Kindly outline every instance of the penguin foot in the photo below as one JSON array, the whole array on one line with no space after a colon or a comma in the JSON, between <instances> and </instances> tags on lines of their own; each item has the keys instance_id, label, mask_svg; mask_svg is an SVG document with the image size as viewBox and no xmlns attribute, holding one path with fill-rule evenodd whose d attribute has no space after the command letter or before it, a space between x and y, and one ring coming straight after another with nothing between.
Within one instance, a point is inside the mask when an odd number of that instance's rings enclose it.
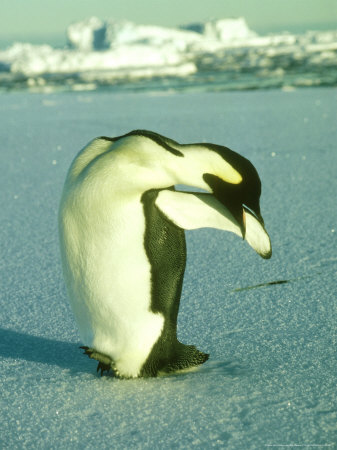
<instances>
[{"instance_id":1,"label":"penguin foot","mask_svg":"<svg viewBox=\"0 0 337 450\"><path fill-rule=\"evenodd\" d=\"M170 374L188 369L194 368L202 364L208 360L209 355L200 351L194 345L186 345L176 341L173 345L166 348L157 343L154 347L148 359L142 369L140 376L143 377L154 377L166 374ZM162 358L164 354L166 357Z\"/></svg>"},{"instance_id":2,"label":"penguin foot","mask_svg":"<svg viewBox=\"0 0 337 450\"><path fill-rule=\"evenodd\" d=\"M104 354L100 353L93 349L86 346L81 346L80 348L84 350L84 354L88 355L90 359L94 359L98 361L97 372L101 371L101 376L103 376L104 372L109 372L111 368L115 373L114 367L113 369L112 365L112 361L111 358Z\"/></svg>"},{"instance_id":3,"label":"penguin foot","mask_svg":"<svg viewBox=\"0 0 337 450\"><path fill-rule=\"evenodd\" d=\"M209 354L204 353L198 350L195 346L191 345L186 345L179 343L178 350L176 357L176 359L168 364L167 369L168 372L174 372L191 368L202 364L208 360Z\"/></svg>"}]
</instances>

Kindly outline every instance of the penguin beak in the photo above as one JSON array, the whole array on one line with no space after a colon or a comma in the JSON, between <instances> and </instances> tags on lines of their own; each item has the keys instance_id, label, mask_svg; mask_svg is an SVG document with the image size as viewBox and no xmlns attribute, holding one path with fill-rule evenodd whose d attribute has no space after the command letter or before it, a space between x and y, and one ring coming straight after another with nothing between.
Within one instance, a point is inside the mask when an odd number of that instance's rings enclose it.
<instances>
[{"instance_id":1,"label":"penguin beak","mask_svg":"<svg viewBox=\"0 0 337 450\"><path fill-rule=\"evenodd\" d=\"M207 173L202 176L205 182L209 185L215 198L225 206L230 212L240 228L243 239L245 239L246 231L246 224L244 207L240 193L238 191L237 186L226 182L217 176L212 174Z\"/></svg>"},{"instance_id":2,"label":"penguin beak","mask_svg":"<svg viewBox=\"0 0 337 450\"><path fill-rule=\"evenodd\" d=\"M247 214L249 214L254 217L264 230L265 230L264 225L264 221L260 213L257 213L245 205L242 205L242 218L241 223L239 219L238 222L242 235L243 239L246 239L247 225Z\"/></svg>"},{"instance_id":3,"label":"penguin beak","mask_svg":"<svg viewBox=\"0 0 337 450\"><path fill-rule=\"evenodd\" d=\"M264 227L264 221L260 213L257 213L253 210L244 204L240 205L231 205L225 204L225 205L229 210L237 222L241 231L242 237L244 240L246 237L246 231L247 227L246 212L253 216L259 223L262 227L263 229Z\"/></svg>"},{"instance_id":4,"label":"penguin beak","mask_svg":"<svg viewBox=\"0 0 337 450\"><path fill-rule=\"evenodd\" d=\"M246 229L246 217L245 210L243 207L242 212L242 218L243 218L242 222L243 226L239 228L241 228L242 235L243 237L243 239L245 239Z\"/></svg>"},{"instance_id":5,"label":"penguin beak","mask_svg":"<svg viewBox=\"0 0 337 450\"><path fill-rule=\"evenodd\" d=\"M246 211L253 215L258 221L261 225L262 226L264 227L264 221L262 215L261 216L260 212L256 212L256 211L245 204L243 204L243 211L245 216L245 211Z\"/></svg>"},{"instance_id":6,"label":"penguin beak","mask_svg":"<svg viewBox=\"0 0 337 450\"><path fill-rule=\"evenodd\" d=\"M250 227L253 220L256 224L256 228L260 228L266 233L262 216L261 217L258 198L254 199L249 198L245 200L245 192L241 190L239 186L234 184L228 183L213 174L206 173L203 176L204 181L209 185L215 198L230 212L238 225L241 232L242 238L248 240L247 233L247 219L249 219L249 225Z\"/></svg>"},{"instance_id":7,"label":"penguin beak","mask_svg":"<svg viewBox=\"0 0 337 450\"><path fill-rule=\"evenodd\" d=\"M244 209L246 230L245 239L248 243L261 257L265 259L269 259L272 255L272 249L270 239L268 234L264 226L264 222L261 214L256 214L253 210L249 208L244 205Z\"/></svg>"},{"instance_id":8,"label":"penguin beak","mask_svg":"<svg viewBox=\"0 0 337 450\"><path fill-rule=\"evenodd\" d=\"M213 174L206 173L202 177L210 187L212 191L212 195L229 211L240 230L243 239L247 241L250 246L261 256L266 259L270 258L272 253L270 239L265 229L263 219L260 212L259 202L258 198L254 199L249 196L244 200L247 196L243 190L239 186L228 183Z\"/></svg>"},{"instance_id":9,"label":"penguin beak","mask_svg":"<svg viewBox=\"0 0 337 450\"><path fill-rule=\"evenodd\" d=\"M272 254L271 242L268 234L265 228L263 219L260 213L256 213L255 211L243 204L236 205L221 202L224 207L230 212L239 228L243 239L264 259L269 259Z\"/></svg>"}]
</instances>

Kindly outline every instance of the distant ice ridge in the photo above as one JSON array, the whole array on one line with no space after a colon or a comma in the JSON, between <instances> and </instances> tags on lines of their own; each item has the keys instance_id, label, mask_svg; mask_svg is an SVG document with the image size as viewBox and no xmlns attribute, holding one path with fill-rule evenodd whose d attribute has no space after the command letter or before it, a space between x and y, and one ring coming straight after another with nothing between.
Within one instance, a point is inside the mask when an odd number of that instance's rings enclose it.
<instances>
[{"instance_id":1,"label":"distant ice ridge","mask_svg":"<svg viewBox=\"0 0 337 450\"><path fill-rule=\"evenodd\" d=\"M63 49L56 49L46 45L34 45L27 43L17 43L0 52L0 89L28 88L32 90L75 89L95 89L101 86L132 86L146 79L150 90L156 83L158 88L173 89L199 88L207 90L243 89L315 85L333 85L337 83L337 31L327 32L310 32L300 35L285 33L277 35L260 36L248 28L245 18L215 20L200 24L190 24L177 29L148 25L137 25L129 21L102 20L94 17L71 25L67 29L67 46Z\"/></svg>"},{"instance_id":2,"label":"distant ice ridge","mask_svg":"<svg viewBox=\"0 0 337 450\"><path fill-rule=\"evenodd\" d=\"M61 74L94 71L116 71L116 75L120 69L129 69L132 77L132 70L141 68L146 69L153 75L166 69L176 67L178 72L183 67L189 67L188 72L194 71L196 67L192 64L186 64L179 53L175 49L168 46L158 49L145 45L136 44L131 46L121 45L113 49L110 49L103 52L65 49L54 49L48 45L37 45L17 43L4 52L0 52L0 58L4 56L3 60L10 68L11 72L28 75L49 74Z\"/></svg>"}]
</instances>

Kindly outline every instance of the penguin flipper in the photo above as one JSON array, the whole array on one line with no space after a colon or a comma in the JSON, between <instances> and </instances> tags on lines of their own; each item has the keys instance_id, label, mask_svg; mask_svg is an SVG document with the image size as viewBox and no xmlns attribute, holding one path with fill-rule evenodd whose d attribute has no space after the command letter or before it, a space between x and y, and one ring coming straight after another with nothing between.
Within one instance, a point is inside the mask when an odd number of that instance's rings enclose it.
<instances>
[{"instance_id":1,"label":"penguin flipper","mask_svg":"<svg viewBox=\"0 0 337 450\"><path fill-rule=\"evenodd\" d=\"M241 237L242 233L240 226L229 210L211 194L205 193L183 192L168 190L162 190L158 195L156 202L156 206L177 226L186 230L209 227L232 232ZM243 208L246 225L246 232L244 238L247 242L258 254L264 258L270 258L271 254L271 245L269 236L264 227L248 209Z\"/></svg>"},{"instance_id":2,"label":"penguin flipper","mask_svg":"<svg viewBox=\"0 0 337 450\"><path fill-rule=\"evenodd\" d=\"M182 229L189 230L207 227L216 228L227 231L231 231L240 236L241 232L239 225L227 208L218 201L213 195L205 193L185 192L166 190L162 190L158 195L156 202L156 206L176 225Z\"/></svg>"},{"instance_id":3,"label":"penguin flipper","mask_svg":"<svg viewBox=\"0 0 337 450\"><path fill-rule=\"evenodd\" d=\"M106 355L102 354L91 348L84 346L79 347L84 350L84 354L88 355L90 359L94 359L98 361L97 372L101 371L101 375L102 377L105 371L109 372L112 367L112 362L111 358Z\"/></svg>"}]
</instances>

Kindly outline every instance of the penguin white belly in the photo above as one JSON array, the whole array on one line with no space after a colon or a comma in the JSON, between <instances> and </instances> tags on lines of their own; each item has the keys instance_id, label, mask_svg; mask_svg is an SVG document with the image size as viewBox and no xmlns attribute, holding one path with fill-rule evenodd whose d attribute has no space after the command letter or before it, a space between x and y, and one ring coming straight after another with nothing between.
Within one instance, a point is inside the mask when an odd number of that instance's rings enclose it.
<instances>
[{"instance_id":1,"label":"penguin white belly","mask_svg":"<svg viewBox=\"0 0 337 450\"><path fill-rule=\"evenodd\" d=\"M143 208L139 196L128 202L109 199L108 209L103 203L97 209L97 199L94 199L95 211L91 210L87 196L79 196L77 191L76 200L68 197L62 210L63 247L62 251L65 270L66 283L68 287L70 302L79 327L81 338L86 345L108 356L112 359L117 370L126 377L134 377L138 375L151 350L161 333L163 327L164 319L161 314L151 312L151 268L145 252L143 239L145 228ZM86 198L82 203L79 199Z\"/></svg>"}]
</instances>

